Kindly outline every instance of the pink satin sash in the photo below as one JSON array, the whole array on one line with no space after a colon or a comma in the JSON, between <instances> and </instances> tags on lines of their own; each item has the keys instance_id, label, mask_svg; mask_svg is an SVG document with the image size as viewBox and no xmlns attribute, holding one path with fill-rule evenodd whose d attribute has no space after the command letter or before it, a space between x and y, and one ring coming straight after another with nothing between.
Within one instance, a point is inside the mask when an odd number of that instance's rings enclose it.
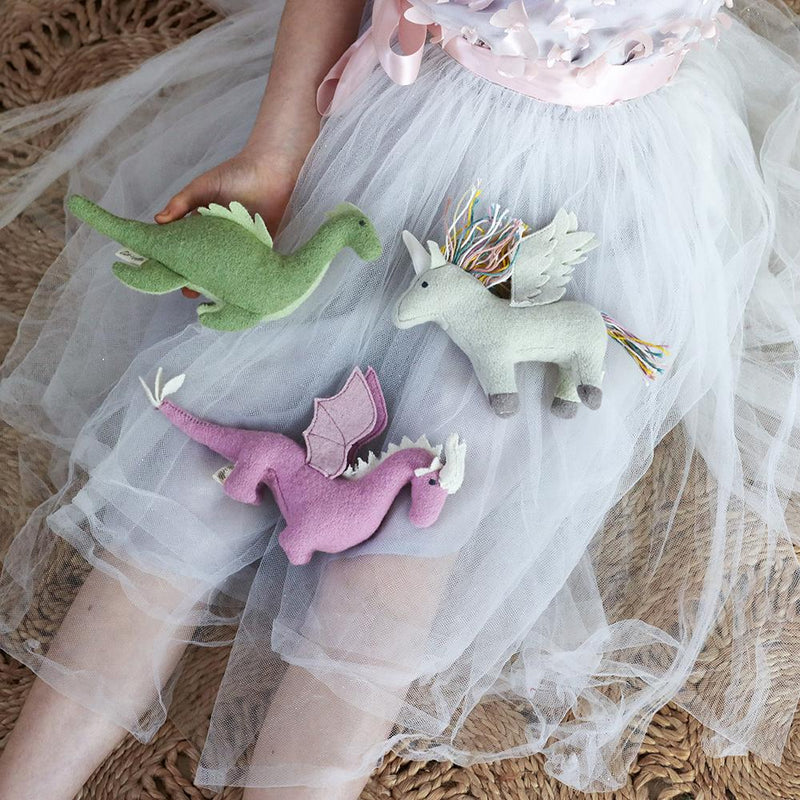
<instances>
[{"instance_id":1,"label":"pink satin sash","mask_svg":"<svg viewBox=\"0 0 800 800\"><path fill-rule=\"evenodd\" d=\"M583 70L577 70L568 63L560 62L547 66L545 59L525 62L522 58L495 55L489 49L471 44L460 35L444 31L437 25L409 21L404 15L413 6L406 0L374 0L372 24L344 54L321 83L317 95L317 104L321 115L326 116L339 110L358 89L378 63L392 80L399 85L409 85L415 81L421 65L425 43L429 32L450 56L471 71L489 81L544 102L580 108L609 105L643 96L664 86L673 78L685 55L684 51L621 65L610 65L601 59ZM392 49L395 42L401 47L402 54Z\"/></svg>"}]
</instances>

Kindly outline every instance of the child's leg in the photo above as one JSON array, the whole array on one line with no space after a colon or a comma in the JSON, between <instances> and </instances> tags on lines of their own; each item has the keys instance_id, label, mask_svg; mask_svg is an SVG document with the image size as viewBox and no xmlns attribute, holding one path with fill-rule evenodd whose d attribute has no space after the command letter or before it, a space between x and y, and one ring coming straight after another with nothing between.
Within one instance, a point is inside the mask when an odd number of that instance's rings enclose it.
<instances>
[{"instance_id":1,"label":"child's leg","mask_svg":"<svg viewBox=\"0 0 800 800\"><path fill-rule=\"evenodd\" d=\"M183 650L179 628L144 614L130 602L117 581L96 570L87 577L51 645L49 653L53 659L74 669L95 670L105 675L131 707L144 711L155 697L155 682L171 674ZM0 799L5 800L71 800L125 734L125 730L102 716L79 705L37 678L0 759ZM164 608L173 608L186 597L178 590L154 579L149 598Z\"/></svg>"},{"instance_id":2,"label":"child's leg","mask_svg":"<svg viewBox=\"0 0 800 800\"><path fill-rule=\"evenodd\" d=\"M252 760L254 769L297 764L297 775L304 773L304 763L320 769L360 776L338 784L331 783L322 788L249 789L244 800L356 800L375 765L376 757L361 766L366 754L374 753L389 735L410 684L417 676L419 666L453 558L426 559L395 556L369 556L331 561L324 573L307 619L314 621L306 634L325 649L331 660L341 659L357 667L371 666L376 686L368 698L362 694L356 702L349 702L321 681L300 666L290 665L273 697ZM343 629L357 629L360 639L354 643L341 635Z\"/></svg>"},{"instance_id":3,"label":"child's leg","mask_svg":"<svg viewBox=\"0 0 800 800\"><path fill-rule=\"evenodd\" d=\"M255 749L254 760L264 764L291 763L304 755L311 754L325 765L346 769L363 753L385 738L393 725L384 718L368 714L346 703L304 669L290 665L273 697L264 727ZM361 776L345 783L318 788L304 787L272 789L247 789L244 794L244 800L355 800L360 794L369 777L370 769Z\"/></svg>"}]
</instances>

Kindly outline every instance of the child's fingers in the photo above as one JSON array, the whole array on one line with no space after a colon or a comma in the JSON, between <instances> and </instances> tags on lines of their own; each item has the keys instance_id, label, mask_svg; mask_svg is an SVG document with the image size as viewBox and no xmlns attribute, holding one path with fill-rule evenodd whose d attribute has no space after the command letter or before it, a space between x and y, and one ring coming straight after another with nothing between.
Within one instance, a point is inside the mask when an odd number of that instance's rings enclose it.
<instances>
[{"instance_id":1,"label":"child's fingers","mask_svg":"<svg viewBox=\"0 0 800 800\"><path fill-rule=\"evenodd\" d=\"M193 181L171 198L163 210L155 215L156 222L162 224L181 218L198 207L213 201L215 194L211 181L208 176L203 175Z\"/></svg>"}]
</instances>

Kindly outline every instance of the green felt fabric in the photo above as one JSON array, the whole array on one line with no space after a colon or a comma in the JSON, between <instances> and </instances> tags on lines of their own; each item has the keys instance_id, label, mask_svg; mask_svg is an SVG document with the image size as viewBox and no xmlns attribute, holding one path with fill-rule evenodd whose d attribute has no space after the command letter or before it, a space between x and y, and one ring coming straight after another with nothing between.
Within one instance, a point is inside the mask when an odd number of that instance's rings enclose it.
<instances>
[{"instance_id":1,"label":"green felt fabric","mask_svg":"<svg viewBox=\"0 0 800 800\"><path fill-rule=\"evenodd\" d=\"M76 195L69 198L68 207L72 213L98 231L147 259L140 267L116 262L113 268L116 276L130 287L149 294L161 294L185 287L204 295L211 301L197 308L200 322L208 327L223 330L239 330L289 314L309 296L320 282L336 254L348 246L366 261L380 257L381 245L373 225L359 209L349 203L338 206L308 241L292 253L282 254L274 250L260 218L251 218L240 204L231 204L230 210L219 207L163 225L139 222L115 216L84 197Z\"/></svg>"}]
</instances>

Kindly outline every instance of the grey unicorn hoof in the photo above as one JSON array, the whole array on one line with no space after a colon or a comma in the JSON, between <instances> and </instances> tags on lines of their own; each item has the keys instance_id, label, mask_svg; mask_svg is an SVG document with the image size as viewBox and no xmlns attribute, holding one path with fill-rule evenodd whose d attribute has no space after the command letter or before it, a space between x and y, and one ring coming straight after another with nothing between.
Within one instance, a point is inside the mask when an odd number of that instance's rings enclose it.
<instances>
[{"instance_id":1,"label":"grey unicorn hoof","mask_svg":"<svg viewBox=\"0 0 800 800\"><path fill-rule=\"evenodd\" d=\"M582 384L577 387L578 396L587 407L592 410L596 410L600 408L602 401L603 393L601 388L592 385Z\"/></svg>"},{"instance_id":2,"label":"grey unicorn hoof","mask_svg":"<svg viewBox=\"0 0 800 800\"><path fill-rule=\"evenodd\" d=\"M492 408L497 415L501 417L509 417L515 415L519 409L519 397L518 393L502 393L489 395L489 401Z\"/></svg>"},{"instance_id":3,"label":"grey unicorn hoof","mask_svg":"<svg viewBox=\"0 0 800 800\"><path fill-rule=\"evenodd\" d=\"M552 413L556 416L563 419L573 419L577 414L579 403L563 399L559 397L555 397L552 403L551 408Z\"/></svg>"}]
</instances>

